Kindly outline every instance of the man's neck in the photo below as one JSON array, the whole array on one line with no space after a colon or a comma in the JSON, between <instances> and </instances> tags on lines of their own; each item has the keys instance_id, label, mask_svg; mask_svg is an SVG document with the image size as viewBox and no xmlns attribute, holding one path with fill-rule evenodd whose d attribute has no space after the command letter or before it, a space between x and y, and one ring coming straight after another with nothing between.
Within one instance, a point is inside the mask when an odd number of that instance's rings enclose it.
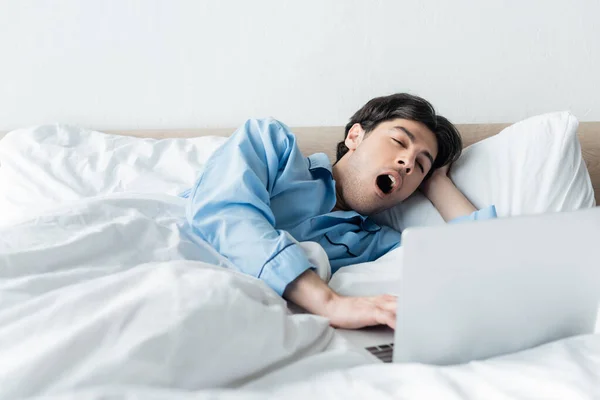
<instances>
[{"instance_id":1,"label":"man's neck","mask_svg":"<svg viewBox=\"0 0 600 400\"><path fill-rule=\"evenodd\" d=\"M336 203L332 211L352 211L345 203L343 199L342 179L341 173L339 167L339 162L334 164L332 168L332 174L335 181L336 197Z\"/></svg>"}]
</instances>

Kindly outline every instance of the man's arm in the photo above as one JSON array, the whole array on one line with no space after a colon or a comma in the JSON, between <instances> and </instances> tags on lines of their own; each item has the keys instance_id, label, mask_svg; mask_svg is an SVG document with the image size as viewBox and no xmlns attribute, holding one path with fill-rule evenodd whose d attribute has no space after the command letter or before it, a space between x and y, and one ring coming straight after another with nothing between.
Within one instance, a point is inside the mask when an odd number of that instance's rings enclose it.
<instances>
[{"instance_id":1,"label":"man's arm","mask_svg":"<svg viewBox=\"0 0 600 400\"><path fill-rule=\"evenodd\" d=\"M240 128L209 158L200 177L191 191L187 209L187 219L195 233L210 244L242 272L263 280L280 295L288 284L310 267L304 252L287 232L274 229L275 218L270 207L270 196L278 176L288 168L298 168L298 163L306 164L295 144L295 138L288 129L278 122L270 120L249 120Z\"/></svg>"},{"instance_id":2,"label":"man's arm","mask_svg":"<svg viewBox=\"0 0 600 400\"><path fill-rule=\"evenodd\" d=\"M316 273L311 270L307 270L286 288L284 294L285 298L300 306L309 312L329 318L332 326L338 328L357 329L362 327L383 324L395 328L397 300L395 296L389 295L370 297L348 297L338 295L323 282Z\"/></svg>"},{"instance_id":3,"label":"man's arm","mask_svg":"<svg viewBox=\"0 0 600 400\"><path fill-rule=\"evenodd\" d=\"M275 218L270 208L271 193L279 175L283 175L288 168L306 168L306 162L296 145L294 137L287 127L274 120L250 120L241 128L221 147L209 159L200 178L191 191L187 209L187 219L194 232L232 262L240 271L262 280L278 293L310 312L329 318L332 325L351 329L381 323L394 326L391 312L395 310L395 298L388 296L373 298L350 298L337 295L311 270L311 266L303 250L287 232L275 229Z\"/></svg>"},{"instance_id":4,"label":"man's arm","mask_svg":"<svg viewBox=\"0 0 600 400\"><path fill-rule=\"evenodd\" d=\"M464 195L456 186L448 176L449 166L447 165L435 171L430 178L421 185L421 191L432 203L446 222L456 222L469 219L487 219L496 217L495 207L491 206L482 210L478 210Z\"/></svg>"}]
</instances>

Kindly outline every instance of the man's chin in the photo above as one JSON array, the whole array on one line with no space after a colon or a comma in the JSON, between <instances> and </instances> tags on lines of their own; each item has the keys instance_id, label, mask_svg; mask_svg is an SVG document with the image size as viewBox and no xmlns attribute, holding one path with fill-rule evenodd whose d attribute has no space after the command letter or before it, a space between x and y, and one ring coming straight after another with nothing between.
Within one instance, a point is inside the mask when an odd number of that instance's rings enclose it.
<instances>
[{"instance_id":1,"label":"man's chin","mask_svg":"<svg viewBox=\"0 0 600 400\"><path fill-rule=\"evenodd\" d=\"M385 210L386 208L376 204L367 204L361 203L363 204L351 204L349 205L352 210L364 216L371 216L379 213Z\"/></svg>"},{"instance_id":2,"label":"man's chin","mask_svg":"<svg viewBox=\"0 0 600 400\"><path fill-rule=\"evenodd\" d=\"M375 204L368 205L366 204L362 204L352 209L355 211L364 216L373 216L390 209L401 204L403 201L398 201L397 203L389 205Z\"/></svg>"}]
</instances>

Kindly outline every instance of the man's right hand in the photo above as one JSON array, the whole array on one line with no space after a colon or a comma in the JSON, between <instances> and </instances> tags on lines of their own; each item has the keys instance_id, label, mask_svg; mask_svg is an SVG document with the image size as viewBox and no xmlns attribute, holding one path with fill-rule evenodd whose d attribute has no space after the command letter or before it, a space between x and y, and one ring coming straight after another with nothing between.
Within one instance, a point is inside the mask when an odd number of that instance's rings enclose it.
<instances>
[{"instance_id":1,"label":"man's right hand","mask_svg":"<svg viewBox=\"0 0 600 400\"><path fill-rule=\"evenodd\" d=\"M324 316L330 318L330 323L334 328L356 329L368 326L379 325L386 325L395 329L397 300L396 296L387 295L371 297L355 297L335 296L329 303Z\"/></svg>"},{"instance_id":2,"label":"man's right hand","mask_svg":"<svg viewBox=\"0 0 600 400\"><path fill-rule=\"evenodd\" d=\"M285 298L300 306L311 313L323 316L330 319L330 324L335 328L354 329L376 325L387 325L395 329L396 311L396 297L389 295L370 297L353 297L341 296L337 294L311 270L307 270L295 280L289 284L284 293Z\"/></svg>"}]
</instances>

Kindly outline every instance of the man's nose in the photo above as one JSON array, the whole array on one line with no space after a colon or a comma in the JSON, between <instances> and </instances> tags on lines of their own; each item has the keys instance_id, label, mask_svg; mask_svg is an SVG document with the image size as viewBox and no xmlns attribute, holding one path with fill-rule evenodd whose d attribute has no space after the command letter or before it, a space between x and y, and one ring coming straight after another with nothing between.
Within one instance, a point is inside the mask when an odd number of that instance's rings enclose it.
<instances>
[{"instance_id":1,"label":"man's nose","mask_svg":"<svg viewBox=\"0 0 600 400\"><path fill-rule=\"evenodd\" d=\"M412 157L403 157L398 160L398 162L401 166L404 171L405 175L409 175L413 172L415 163Z\"/></svg>"}]
</instances>

